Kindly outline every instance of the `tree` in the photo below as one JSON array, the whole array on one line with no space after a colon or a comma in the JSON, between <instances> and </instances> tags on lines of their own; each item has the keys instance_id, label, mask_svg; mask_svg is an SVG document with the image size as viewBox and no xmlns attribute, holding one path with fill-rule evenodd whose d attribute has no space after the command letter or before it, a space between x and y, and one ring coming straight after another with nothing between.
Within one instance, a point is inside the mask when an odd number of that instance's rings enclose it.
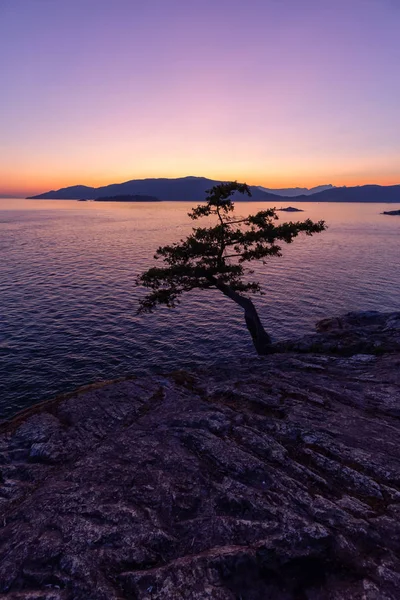
<instances>
[{"instance_id":1,"label":"tree","mask_svg":"<svg viewBox=\"0 0 400 600\"><path fill-rule=\"evenodd\" d=\"M180 242L158 248L154 258L163 260L164 266L151 268L140 275L136 283L151 290L140 302L138 312L152 312L159 304L174 308L179 301L181 295L194 289L217 289L244 309L245 322L250 333L256 350L260 355L269 353L271 348L271 338L264 329L254 305L247 294L262 293L259 282L249 281L246 276L254 273L244 265L256 260L265 261L268 257L281 256L280 242L291 243L301 232L309 236L325 230L324 221L313 222L309 219L302 222L275 223L278 219L275 209L267 209L244 218L233 217L234 208L233 195L237 192L251 196L250 188L245 184L231 182L219 184L207 191L206 203L198 206L187 215L194 220L204 217L212 217L214 222L207 228L192 228L192 234Z\"/></svg>"}]
</instances>

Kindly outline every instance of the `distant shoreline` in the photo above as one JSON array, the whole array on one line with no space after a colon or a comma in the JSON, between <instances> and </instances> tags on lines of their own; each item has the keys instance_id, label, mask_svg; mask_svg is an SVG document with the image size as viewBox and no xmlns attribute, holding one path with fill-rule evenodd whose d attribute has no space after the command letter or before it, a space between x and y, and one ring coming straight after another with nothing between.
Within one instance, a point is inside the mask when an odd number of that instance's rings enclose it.
<instances>
[{"instance_id":1,"label":"distant shoreline","mask_svg":"<svg viewBox=\"0 0 400 600\"><path fill-rule=\"evenodd\" d=\"M107 196L94 199L95 202L128 202L126 203L133 202L162 202L159 198L153 196L145 195L135 195L127 194L125 195ZM80 200L83 201L83 199Z\"/></svg>"},{"instance_id":2,"label":"distant shoreline","mask_svg":"<svg viewBox=\"0 0 400 600\"><path fill-rule=\"evenodd\" d=\"M298 200L294 198L290 198L290 202L302 204L304 203L323 204L361 204L365 205L372 204L384 204L393 205L400 204L400 198L398 201L376 200L371 201L349 200L311 200L309 196L308 199L304 199ZM102 199L85 199L86 201L93 202L119 202L123 203L136 202L148 202L167 203L172 202L187 203L199 203L206 202L203 200L162 200L158 199L150 201L146 200L129 201ZM56 201L71 201L75 202L81 200L76 198L11 198L7 198L0 198L0 200L33 200ZM267 203L270 205L274 202L270 200L254 199L251 198L247 200L238 198L233 200L236 202L245 204L252 203Z\"/></svg>"}]
</instances>

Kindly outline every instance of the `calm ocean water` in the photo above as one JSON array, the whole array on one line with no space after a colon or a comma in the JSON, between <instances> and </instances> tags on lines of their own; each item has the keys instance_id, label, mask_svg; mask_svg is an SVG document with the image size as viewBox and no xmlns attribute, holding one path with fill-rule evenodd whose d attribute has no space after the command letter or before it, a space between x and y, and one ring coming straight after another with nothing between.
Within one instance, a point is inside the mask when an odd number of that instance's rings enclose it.
<instances>
[{"instance_id":1,"label":"calm ocean water","mask_svg":"<svg viewBox=\"0 0 400 600\"><path fill-rule=\"evenodd\" d=\"M0 200L0 416L4 417L36 402L91 382L134 374L194 367L254 353L240 308L216 291L189 294L177 310L162 309L152 315L136 316L137 301L141 291L134 286L135 276L153 263L152 256L159 245L178 240L188 232L193 224L186 215L193 203L125 204L65 201ZM396 205L370 204L301 203L296 205L306 212L295 215L281 213L281 220L309 218L326 220L330 230L312 238L303 238L284 248L284 256L256 266L256 275L262 282L265 296L254 298L266 328L275 339L311 332L317 319L353 310L400 310L400 217L380 215L383 210L400 208ZM238 214L254 213L268 205L260 203L237 203Z\"/></svg>"}]
</instances>

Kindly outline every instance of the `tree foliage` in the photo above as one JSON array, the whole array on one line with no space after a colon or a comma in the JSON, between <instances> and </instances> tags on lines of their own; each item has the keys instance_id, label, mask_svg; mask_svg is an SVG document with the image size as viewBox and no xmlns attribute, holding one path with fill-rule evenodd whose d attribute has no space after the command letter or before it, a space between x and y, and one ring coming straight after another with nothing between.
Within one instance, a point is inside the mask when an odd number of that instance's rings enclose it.
<instances>
[{"instance_id":1,"label":"tree foliage","mask_svg":"<svg viewBox=\"0 0 400 600\"><path fill-rule=\"evenodd\" d=\"M245 266L253 261L264 261L270 257L281 256L282 243L291 243L301 232L309 236L325 230L324 221L313 222L309 218L302 222L277 223L278 219L275 209L267 209L246 217L235 217L233 196L236 192L251 196L248 185L235 182L218 184L208 191L205 204L199 205L188 214L192 220L208 217L213 221L208 227L195 227L187 238L176 243L158 248L154 258L163 262L162 266L155 266L149 269L138 277L137 283L149 289L149 293L140 300L139 312L150 312L159 305L175 307L183 293L196 289L218 289L245 309L246 324L250 330L248 319L253 320L250 314L253 310L259 322L258 316L247 295L254 293L262 293L259 282L251 280L252 270ZM258 331L250 331L255 343Z\"/></svg>"}]
</instances>

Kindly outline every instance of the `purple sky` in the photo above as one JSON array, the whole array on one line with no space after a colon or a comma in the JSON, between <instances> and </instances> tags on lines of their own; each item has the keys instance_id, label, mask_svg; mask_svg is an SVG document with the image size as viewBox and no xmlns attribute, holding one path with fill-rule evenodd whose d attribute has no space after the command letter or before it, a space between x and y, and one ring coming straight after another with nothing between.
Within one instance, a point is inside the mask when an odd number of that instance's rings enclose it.
<instances>
[{"instance_id":1,"label":"purple sky","mask_svg":"<svg viewBox=\"0 0 400 600\"><path fill-rule=\"evenodd\" d=\"M126 0L0 0L0 193L38 192L78 183L96 185L142 177L201 175L269 186L310 185L321 184L400 183L400 0Z\"/></svg>"}]
</instances>

